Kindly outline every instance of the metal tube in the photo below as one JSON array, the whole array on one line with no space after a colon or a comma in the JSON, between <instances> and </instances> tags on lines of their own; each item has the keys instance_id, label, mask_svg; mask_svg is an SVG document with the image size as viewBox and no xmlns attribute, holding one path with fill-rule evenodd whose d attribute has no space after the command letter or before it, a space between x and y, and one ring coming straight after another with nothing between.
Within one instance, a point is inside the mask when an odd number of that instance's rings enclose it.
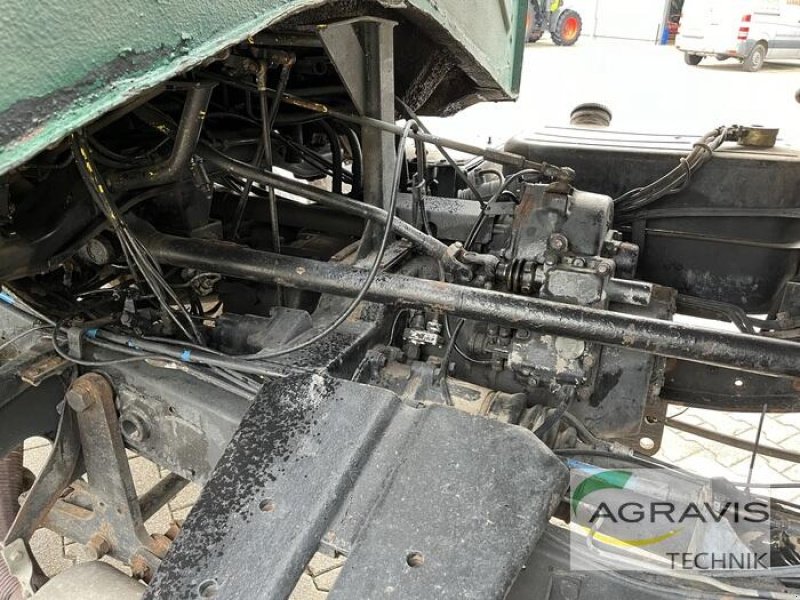
<instances>
[{"instance_id":1,"label":"metal tube","mask_svg":"<svg viewBox=\"0 0 800 600\"><path fill-rule=\"evenodd\" d=\"M265 167L268 172L273 172L273 159L271 135L271 124L273 118L270 113L267 94L267 81L268 65L265 61L260 63L257 75L257 81L261 114L262 141L264 152ZM273 252L281 254L281 246L277 200L274 186L269 186L268 191L271 239ZM280 286L276 286L275 303L279 306L283 306L283 292Z\"/></svg>"},{"instance_id":2,"label":"metal tube","mask_svg":"<svg viewBox=\"0 0 800 600\"><path fill-rule=\"evenodd\" d=\"M654 319L446 283L384 273L377 277L366 296L368 300L390 305L426 306L463 318L491 322L510 327L530 329L537 332L576 338L607 345L633 349L668 357L761 373L800 378L800 344L783 340L713 330ZM348 266L262 252L221 242L180 238L159 234L150 229L140 232L140 238L157 260L172 265L220 273L239 278L346 296L355 296L364 284L368 272Z\"/></svg>"},{"instance_id":3,"label":"metal tube","mask_svg":"<svg viewBox=\"0 0 800 600\"><path fill-rule=\"evenodd\" d=\"M483 148L462 142L420 131L409 133L410 138L439 147L444 147L476 156L481 156L491 161L520 170L525 169L533 169L540 172L549 177L562 180L572 180L574 173L571 169L528 160L524 156L488 147ZM325 114L340 120L398 135L402 134L403 126L384 120L341 112L319 103L307 101L284 93L283 99L286 103L315 112Z\"/></svg>"},{"instance_id":4,"label":"metal tube","mask_svg":"<svg viewBox=\"0 0 800 600\"><path fill-rule=\"evenodd\" d=\"M341 195L332 193L279 175L261 170L227 157L209 146L201 145L197 152L209 163L240 177L264 184L308 199L358 217L384 225L388 219L387 212L379 207ZM393 220L393 230L399 235L414 243L422 252L443 262L446 267L464 268L448 255L448 247L437 239L422 232L396 217Z\"/></svg>"},{"instance_id":5,"label":"metal tube","mask_svg":"<svg viewBox=\"0 0 800 600\"><path fill-rule=\"evenodd\" d=\"M211 95L216 84L206 82L192 84L188 91L181 117L175 136L175 141L171 155L167 160L157 165L120 172L107 177L108 185L116 192L130 190L148 186L160 185L175 180L181 173L189 167L193 153L197 145Z\"/></svg>"},{"instance_id":6,"label":"metal tube","mask_svg":"<svg viewBox=\"0 0 800 600\"><path fill-rule=\"evenodd\" d=\"M189 484L188 480L174 473L170 473L162 479L146 492L138 498L138 500L143 521L147 521Z\"/></svg>"}]
</instances>

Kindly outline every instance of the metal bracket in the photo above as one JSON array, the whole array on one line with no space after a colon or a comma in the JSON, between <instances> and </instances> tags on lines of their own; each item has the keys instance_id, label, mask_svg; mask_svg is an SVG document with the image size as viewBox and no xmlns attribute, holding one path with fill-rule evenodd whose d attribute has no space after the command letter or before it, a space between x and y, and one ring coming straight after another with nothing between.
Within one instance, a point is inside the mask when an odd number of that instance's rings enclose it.
<instances>
[{"instance_id":1,"label":"metal bracket","mask_svg":"<svg viewBox=\"0 0 800 600\"><path fill-rule=\"evenodd\" d=\"M31 489L25 496L25 500L21 507L4 540L4 545L9 546L17 540L28 540L42 523L62 492L75 478L80 456L80 441L73 411L64 407L61 419L52 450L41 472L35 481Z\"/></svg>"},{"instance_id":2,"label":"metal bracket","mask_svg":"<svg viewBox=\"0 0 800 600\"><path fill-rule=\"evenodd\" d=\"M377 18L359 18L320 26L318 34L326 51L349 93L358 112L363 115L384 121L393 122L395 117L394 56L393 33L396 22ZM393 134L373 127L366 127L361 131L363 154L371 159L365 163L363 188L365 201L373 205L387 208L391 191L395 151ZM374 246L380 234L374 227L367 226L359 253L362 257Z\"/></svg>"},{"instance_id":3,"label":"metal bracket","mask_svg":"<svg viewBox=\"0 0 800 600\"><path fill-rule=\"evenodd\" d=\"M18 539L10 544L3 547L0 552L8 567L9 574L17 578L20 583L23 597L28 598L32 597L35 591L33 581L35 571L34 562L27 546L24 540Z\"/></svg>"},{"instance_id":4,"label":"metal bracket","mask_svg":"<svg viewBox=\"0 0 800 600\"><path fill-rule=\"evenodd\" d=\"M83 543L98 557L109 554L130 564L135 576L148 581L160 563L159 555L164 551L150 536L145 528L117 418L113 389L104 377L96 373L89 373L75 380L65 396L69 407L75 412L88 481L88 487L76 481L68 495L56 501L45 521L46 527Z\"/></svg>"},{"instance_id":5,"label":"metal bracket","mask_svg":"<svg viewBox=\"0 0 800 600\"><path fill-rule=\"evenodd\" d=\"M136 576L147 581L155 571L165 550L163 543L151 538L144 526L144 518L134 486L117 418L113 390L107 380L99 374L89 373L75 380L65 395L66 402L51 455L26 498L6 537L5 543L8 548L24 545L38 527L43 526L86 545L94 558L109 554L130 564ZM176 476L157 488L156 492L173 493L186 483ZM158 507L159 499L151 492L143 497L148 515ZM82 457L89 483L76 479L80 471Z\"/></svg>"}]
</instances>

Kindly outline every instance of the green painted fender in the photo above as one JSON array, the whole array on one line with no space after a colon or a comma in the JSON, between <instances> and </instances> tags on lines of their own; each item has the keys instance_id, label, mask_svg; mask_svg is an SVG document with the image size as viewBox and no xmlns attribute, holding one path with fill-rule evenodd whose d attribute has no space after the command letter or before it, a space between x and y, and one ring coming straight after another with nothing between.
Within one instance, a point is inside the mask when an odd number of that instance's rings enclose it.
<instances>
[{"instance_id":1,"label":"green painted fender","mask_svg":"<svg viewBox=\"0 0 800 600\"><path fill-rule=\"evenodd\" d=\"M270 25L308 11L322 11L329 16L341 8L343 14L355 10L403 19L426 30L427 34L456 58L460 67L475 84L460 105L454 97L452 106L462 106L482 98L496 100L516 97L519 87L527 0L285 0L74 0L5 0L0 18L3 32L0 43L0 174L8 171L92 120L147 90L199 64L232 45L237 44Z\"/></svg>"}]
</instances>

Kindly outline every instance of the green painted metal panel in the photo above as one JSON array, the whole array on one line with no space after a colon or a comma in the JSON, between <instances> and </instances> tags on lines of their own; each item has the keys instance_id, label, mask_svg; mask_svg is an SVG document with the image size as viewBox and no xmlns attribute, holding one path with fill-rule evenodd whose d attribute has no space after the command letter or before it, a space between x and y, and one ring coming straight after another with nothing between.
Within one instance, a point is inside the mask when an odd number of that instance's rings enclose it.
<instances>
[{"instance_id":1,"label":"green painted metal panel","mask_svg":"<svg viewBox=\"0 0 800 600\"><path fill-rule=\"evenodd\" d=\"M7 0L2 4L0 55L0 174L18 165L75 130L134 96L196 65L225 48L289 16L328 3L320 0L97 0ZM518 90L527 0L373 0L376 6L414 13L440 24L443 43L457 45L470 55L503 95L514 98Z\"/></svg>"}]
</instances>

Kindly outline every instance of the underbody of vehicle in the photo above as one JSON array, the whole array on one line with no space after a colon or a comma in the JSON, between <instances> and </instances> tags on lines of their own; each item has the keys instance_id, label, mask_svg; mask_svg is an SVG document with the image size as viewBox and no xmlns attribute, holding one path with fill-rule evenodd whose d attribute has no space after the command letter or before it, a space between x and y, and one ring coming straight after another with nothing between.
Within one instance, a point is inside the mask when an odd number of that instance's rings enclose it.
<instances>
[{"instance_id":1,"label":"underbody of vehicle","mask_svg":"<svg viewBox=\"0 0 800 600\"><path fill-rule=\"evenodd\" d=\"M570 570L565 497L571 468L643 466L688 475L653 458L660 447L669 404L732 411L790 412L798 409L799 220L800 154L775 145L774 132L730 125L696 137L621 134L585 125L515 137L502 148L480 148L434 135L416 115L448 115L477 100L513 99L518 88L527 1L500 2L470 17L467 2L271 2L257 11L245 0L178 18L170 3L161 17L183 25L182 50L157 43L157 57L132 52L101 66L88 58L70 85L49 78L34 94L6 72L0 183L0 522L4 534L0 598L89 599L288 598L314 553L347 557L330 599L411 598L521 599L790 597L798 576L798 507L773 499L770 531L745 543L769 549L773 570L717 578L623 568L577 574ZM90 559L46 580L31 550L31 537L43 527L84 545ZM144 523L191 481L203 489L187 520L164 531L149 530ZM21 470L21 444L33 435L50 438L54 451L34 480ZM148 492L136 494L126 452L147 458L169 474ZM710 501L751 491L717 483ZM599 107L587 107L575 117L595 125ZM128 566L129 575L97 560L106 555ZM81 51L101 53L102 40ZM142 23L124 23L136 37Z\"/></svg>"}]
</instances>

